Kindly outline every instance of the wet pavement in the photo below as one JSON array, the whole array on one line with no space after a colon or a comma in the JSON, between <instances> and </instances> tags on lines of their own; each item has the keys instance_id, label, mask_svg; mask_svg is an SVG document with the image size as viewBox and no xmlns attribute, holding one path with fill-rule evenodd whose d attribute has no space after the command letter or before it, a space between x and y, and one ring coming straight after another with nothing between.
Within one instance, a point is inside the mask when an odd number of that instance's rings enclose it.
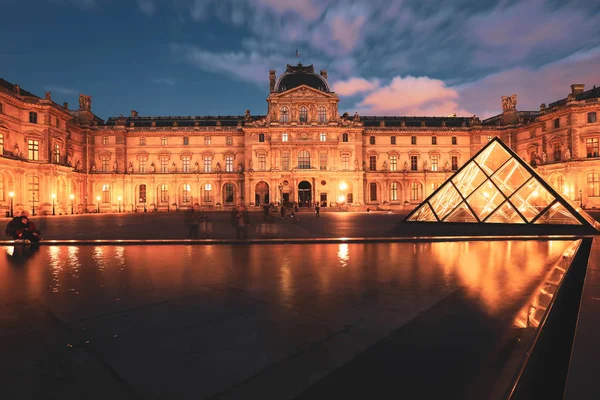
<instances>
[{"instance_id":1,"label":"wet pavement","mask_svg":"<svg viewBox=\"0 0 600 400\"><path fill-rule=\"evenodd\" d=\"M575 240L511 241L415 243L322 244L122 246L5 246L0 257L0 337L2 398L25 398L262 399L321 398L346 392L368 394L378 398L402 394L416 398L478 398L492 386L479 387L488 377L479 377L477 371L499 368L494 354L506 345L520 309L526 304L557 261Z\"/></svg>"}]
</instances>

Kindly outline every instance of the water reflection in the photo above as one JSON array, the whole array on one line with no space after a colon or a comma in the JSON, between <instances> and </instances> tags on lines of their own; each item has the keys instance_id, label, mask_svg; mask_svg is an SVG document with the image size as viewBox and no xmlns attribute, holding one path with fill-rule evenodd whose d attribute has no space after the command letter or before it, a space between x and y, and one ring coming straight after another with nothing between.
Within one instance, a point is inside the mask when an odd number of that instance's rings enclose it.
<instances>
[{"instance_id":1,"label":"water reflection","mask_svg":"<svg viewBox=\"0 0 600 400\"><path fill-rule=\"evenodd\" d=\"M342 268L346 267L348 265L349 257L349 251L348 244L346 243L340 243L339 246L338 254L339 264Z\"/></svg>"}]
</instances>

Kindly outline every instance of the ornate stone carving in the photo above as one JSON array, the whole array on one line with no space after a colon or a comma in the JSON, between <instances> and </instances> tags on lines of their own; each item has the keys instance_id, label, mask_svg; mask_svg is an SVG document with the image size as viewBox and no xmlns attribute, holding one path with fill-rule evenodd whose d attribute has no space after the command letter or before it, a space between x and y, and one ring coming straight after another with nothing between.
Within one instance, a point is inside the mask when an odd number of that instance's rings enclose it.
<instances>
[{"instance_id":1,"label":"ornate stone carving","mask_svg":"<svg viewBox=\"0 0 600 400\"><path fill-rule=\"evenodd\" d=\"M51 101L51 92L45 92L45 100Z\"/></svg>"},{"instance_id":2,"label":"ornate stone carving","mask_svg":"<svg viewBox=\"0 0 600 400\"><path fill-rule=\"evenodd\" d=\"M245 121L252 121L252 118L250 114L250 110L245 110L245 115L244 117Z\"/></svg>"},{"instance_id":3,"label":"ornate stone carving","mask_svg":"<svg viewBox=\"0 0 600 400\"><path fill-rule=\"evenodd\" d=\"M403 169L405 170L403 171L407 171L408 167L408 164L406 160L404 163Z\"/></svg>"},{"instance_id":4,"label":"ornate stone carving","mask_svg":"<svg viewBox=\"0 0 600 400\"><path fill-rule=\"evenodd\" d=\"M157 125L156 121L152 120L151 123L151 127L156 127L156 123Z\"/></svg>"},{"instance_id":5,"label":"ornate stone carving","mask_svg":"<svg viewBox=\"0 0 600 400\"><path fill-rule=\"evenodd\" d=\"M139 117L139 113L135 110L131 110L131 118L137 118Z\"/></svg>"},{"instance_id":6,"label":"ornate stone carving","mask_svg":"<svg viewBox=\"0 0 600 400\"><path fill-rule=\"evenodd\" d=\"M172 162L171 168L172 170L172 172L177 172L177 167L175 163L176 162Z\"/></svg>"},{"instance_id":7,"label":"ornate stone carving","mask_svg":"<svg viewBox=\"0 0 600 400\"><path fill-rule=\"evenodd\" d=\"M355 159L354 163L355 171L358 171L359 163L358 159Z\"/></svg>"},{"instance_id":8,"label":"ornate stone carving","mask_svg":"<svg viewBox=\"0 0 600 400\"><path fill-rule=\"evenodd\" d=\"M13 149L13 155L18 158L20 155L20 150L18 144L15 144L14 148Z\"/></svg>"},{"instance_id":9,"label":"ornate stone carving","mask_svg":"<svg viewBox=\"0 0 600 400\"><path fill-rule=\"evenodd\" d=\"M68 110L69 108L69 103L67 102L63 102L63 107Z\"/></svg>"},{"instance_id":10,"label":"ornate stone carving","mask_svg":"<svg viewBox=\"0 0 600 400\"><path fill-rule=\"evenodd\" d=\"M194 165L194 172L197 173L199 172L199 163L196 161Z\"/></svg>"},{"instance_id":11,"label":"ornate stone carving","mask_svg":"<svg viewBox=\"0 0 600 400\"><path fill-rule=\"evenodd\" d=\"M153 173L155 173L156 170L154 162L151 162L150 168L150 172Z\"/></svg>"},{"instance_id":12,"label":"ornate stone carving","mask_svg":"<svg viewBox=\"0 0 600 400\"><path fill-rule=\"evenodd\" d=\"M540 112L545 110L547 106L545 105L547 104L543 103L540 105Z\"/></svg>"},{"instance_id":13,"label":"ornate stone carving","mask_svg":"<svg viewBox=\"0 0 600 400\"><path fill-rule=\"evenodd\" d=\"M309 108L310 117L310 121L313 122L317 122L317 109L315 105L313 104L311 104Z\"/></svg>"},{"instance_id":14,"label":"ornate stone carving","mask_svg":"<svg viewBox=\"0 0 600 400\"><path fill-rule=\"evenodd\" d=\"M96 172L96 165L95 161L93 161L91 167L91 172Z\"/></svg>"},{"instance_id":15,"label":"ornate stone carving","mask_svg":"<svg viewBox=\"0 0 600 400\"><path fill-rule=\"evenodd\" d=\"M221 127L221 123L222 124L220 120L221 119L217 119L216 124L217 127Z\"/></svg>"},{"instance_id":16,"label":"ornate stone carving","mask_svg":"<svg viewBox=\"0 0 600 400\"><path fill-rule=\"evenodd\" d=\"M78 161L76 162L74 168L75 170L79 170L80 168L80 160L76 160Z\"/></svg>"},{"instance_id":17,"label":"ornate stone carving","mask_svg":"<svg viewBox=\"0 0 600 400\"><path fill-rule=\"evenodd\" d=\"M517 98L516 94L514 94L510 96L502 96L502 106L503 112L504 112L517 109L516 108L517 100Z\"/></svg>"},{"instance_id":18,"label":"ornate stone carving","mask_svg":"<svg viewBox=\"0 0 600 400\"><path fill-rule=\"evenodd\" d=\"M359 112L355 112L354 116L353 117L353 122L360 122L360 117L358 113Z\"/></svg>"},{"instance_id":19,"label":"ornate stone carving","mask_svg":"<svg viewBox=\"0 0 600 400\"><path fill-rule=\"evenodd\" d=\"M22 94L21 93L21 89L19 85L17 84L15 84L13 88L14 92L18 95Z\"/></svg>"},{"instance_id":20,"label":"ornate stone carving","mask_svg":"<svg viewBox=\"0 0 600 400\"><path fill-rule=\"evenodd\" d=\"M216 165L216 172L219 173L221 172L221 167L219 162L217 162Z\"/></svg>"},{"instance_id":21,"label":"ornate stone carving","mask_svg":"<svg viewBox=\"0 0 600 400\"><path fill-rule=\"evenodd\" d=\"M83 94L79 94L79 109L83 111L90 111L91 109L91 96Z\"/></svg>"},{"instance_id":22,"label":"ornate stone carving","mask_svg":"<svg viewBox=\"0 0 600 400\"><path fill-rule=\"evenodd\" d=\"M383 164L383 170L386 171L388 170L388 166L387 161L384 161Z\"/></svg>"},{"instance_id":23,"label":"ornate stone carving","mask_svg":"<svg viewBox=\"0 0 600 400\"><path fill-rule=\"evenodd\" d=\"M118 162L115 160L113 164L113 172L116 172L114 173L118 172Z\"/></svg>"},{"instance_id":24,"label":"ornate stone carving","mask_svg":"<svg viewBox=\"0 0 600 400\"><path fill-rule=\"evenodd\" d=\"M131 175L134 171L133 165L132 162L130 162L128 168L129 175L130 173Z\"/></svg>"},{"instance_id":25,"label":"ornate stone carving","mask_svg":"<svg viewBox=\"0 0 600 400\"><path fill-rule=\"evenodd\" d=\"M474 114L472 118L471 116L471 124L472 126L477 125L481 125L481 120L475 115Z\"/></svg>"},{"instance_id":26,"label":"ornate stone carving","mask_svg":"<svg viewBox=\"0 0 600 400\"><path fill-rule=\"evenodd\" d=\"M172 126L174 127L178 127L178 121L174 121Z\"/></svg>"},{"instance_id":27,"label":"ornate stone carving","mask_svg":"<svg viewBox=\"0 0 600 400\"><path fill-rule=\"evenodd\" d=\"M571 153L569 147L566 147L564 156L565 160L570 160L571 158Z\"/></svg>"},{"instance_id":28,"label":"ornate stone carving","mask_svg":"<svg viewBox=\"0 0 600 400\"><path fill-rule=\"evenodd\" d=\"M543 164L546 164L547 162L547 155L546 151L543 151L542 156L542 160Z\"/></svg>"}]
</instances>

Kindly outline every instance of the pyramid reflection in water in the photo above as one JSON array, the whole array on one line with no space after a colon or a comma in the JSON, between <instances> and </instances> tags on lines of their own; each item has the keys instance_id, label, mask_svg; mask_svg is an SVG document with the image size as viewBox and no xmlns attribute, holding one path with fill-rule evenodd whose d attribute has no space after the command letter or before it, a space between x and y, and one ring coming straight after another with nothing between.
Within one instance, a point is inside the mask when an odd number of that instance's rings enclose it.
<instances>
[{"instance_id":1,"label":"pyramid reflection in water","mask_svg":"<svg viewBox=\"0 0 600 400\"><path fill-rule=\"evenodd\" d=\"M405 221L438 222L521 224L594 225L596 221L569 200L559 194L516 154L511 150L498 138L494 138L490 143L481 150L410 214Z\"/></svg>"}]
</instances>

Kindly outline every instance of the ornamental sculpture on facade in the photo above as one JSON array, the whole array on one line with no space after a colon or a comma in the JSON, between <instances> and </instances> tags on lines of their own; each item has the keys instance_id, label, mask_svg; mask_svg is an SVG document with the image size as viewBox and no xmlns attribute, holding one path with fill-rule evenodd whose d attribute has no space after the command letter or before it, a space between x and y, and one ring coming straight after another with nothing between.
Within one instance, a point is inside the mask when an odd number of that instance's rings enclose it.
<instances>
[{"instance_id":1,"label":"ornamental sculpture on facade","mask_svg":"<svg viewBox=\"0 0 600 400\"><path fill-rule=\"evenodd\" d=\"M80 110L86 111L90 111L91 109L91 96L83 94L79 94L79 106Z\"/></svg>"},{"instance_id":2,"label":"ornamental sculpture on facade","mask_svg":"<svg viewBox=\"0 0 600 400\"><path fill-rule=\"evenodd\" d=\"M510 96L502 96L502 106L503 112L504 112L517 109L516 108L517 100L517 96L518 95L514 94Z\"/></svg>"}]
</instances>

